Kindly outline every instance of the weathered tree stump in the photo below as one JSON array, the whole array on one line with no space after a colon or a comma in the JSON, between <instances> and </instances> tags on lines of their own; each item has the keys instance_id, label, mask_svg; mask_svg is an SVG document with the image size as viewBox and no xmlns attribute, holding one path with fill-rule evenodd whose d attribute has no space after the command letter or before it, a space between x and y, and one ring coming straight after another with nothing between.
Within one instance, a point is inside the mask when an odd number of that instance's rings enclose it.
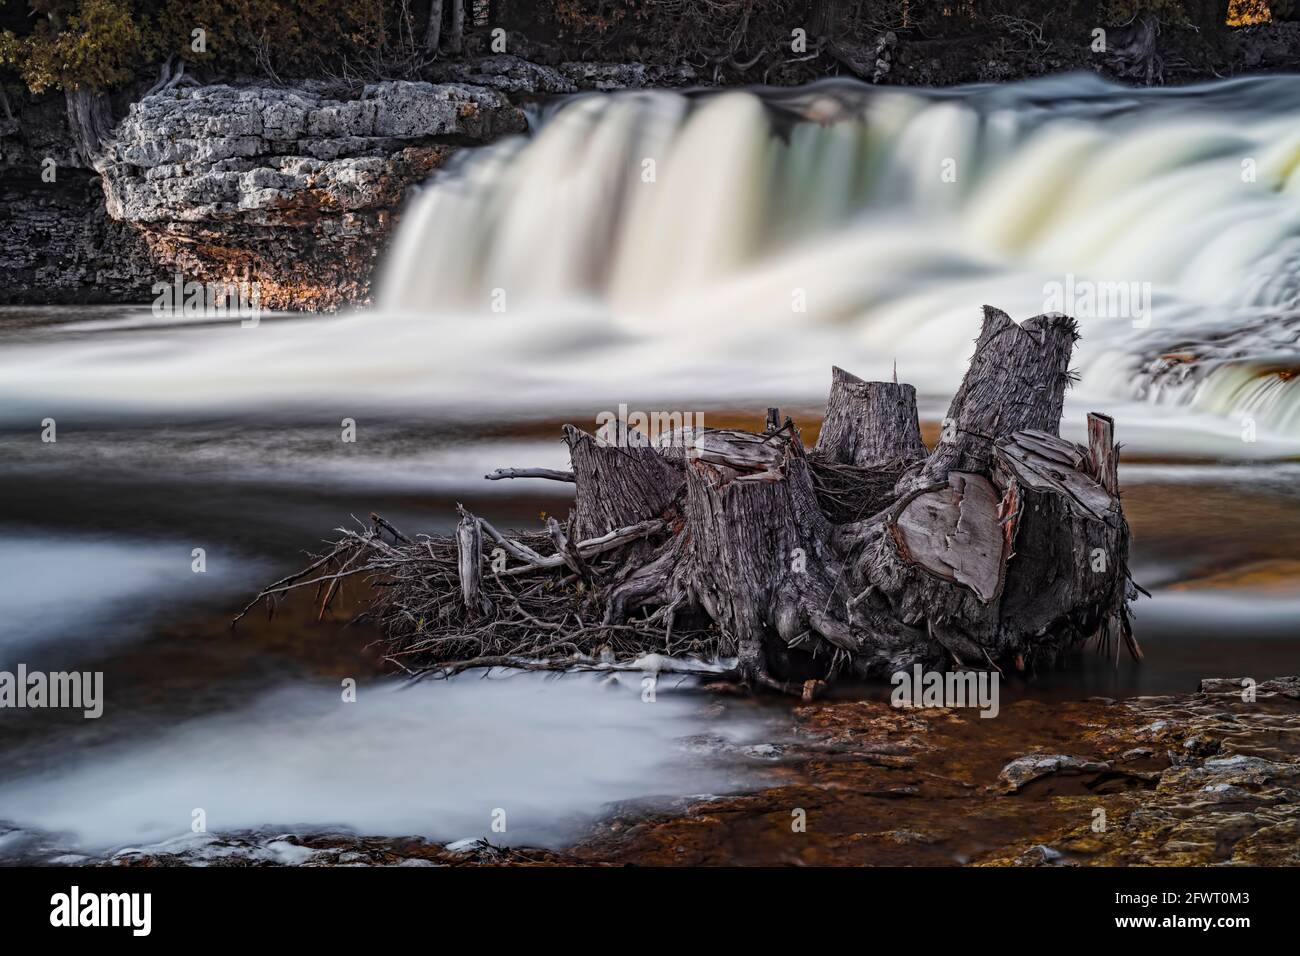
<instances>
[{"instance_id":1,"label":"weathered tree stump","mask_svg":"<svg viewBox=\"0 0 1300 956\"><path fill-rule=\"evenodd\" d=\"M621 527L659 515L672 501L683 483L683 476L678 468L637 433L620 432L600 440L568 424L563 432L569 449L576 489L574 511L576 531L580 539L595 537Z\"/></svg>"},{"instance_id":2,"label":"weathered tree stump","mask_svg":"<svg viewBox=\"0 0 1300 956\"><path fill-rule=\"evenodd\" d=\"M763 432L688 429L654 442L632 430L594 435L565 425L576 497L567 530L554 520L526 544L467 514L450 545L361 542L382 552L368 569L404 579L421 609L437 607L436 622L411 630L411 614L385 586L379 616L394 629L389 641L405 661L445 673L502 663L551 668L583 665L616 646L626 658L676 651L675 633L690 632L692 647L735 658L735 674L748 684L798 692L803 684L846 673L879 677L910 666L1030 670L1053 661L1063 649L1092 640L1106 652L1123 644L1137 657L1126 606L1137 593L1126 571L1129 534L1119 495L1113 421L1090 414L1087 448L1057 436L1077 326L1067 316L1038 316L1019 324L988 306L968 371L949 408L938 445L931 451L922 443L912 386L862 381L837 367L816 448L806 451L796 425L768 408ZM570 480L570 474L541 469L504 469L490 476ZM414 585L402 557L425 564Z\"/></svg>"},{"instance_id":3,"label":"weathered tree stump","mask_svg":"<svg viewBox=\"0 0 1300 956\"><path fill-rule=\"evenodd\" d=\"M817 453L826 460L871 469L881 469L895 462L908 465L926 458L928 454L920 433L915 390L911 385L892 383L866 382L835 366L832 370L832 388L826 412L815 447Z\"/></svg>"},{"instance_id":4,"label":"weathered tree stump","mask_svg":"<svg viewBox=\"0 0 1300 956\"><path fill-rule=\"evenodd\" d=\"M931 453L922 442L912 386L865 382L837 367L821 433L810 457L792 425L777 431L771 413L763 434L715 430L696 436L685 457L669 458L643 440L614 450L567 426L578 486L575 514L589 536L673 510L678 531L641 559L649 573L629 573L611 591L606 623L617 623L636 611L666 607L705 614L737 654L742 677L765 684L832 674L846 667L866 676L920 663L941 667L1028 667L1053 658L1061 648L1095 636L1103 645L1120 638L1136 653L1127 621L1127 526L1119 503L1115 451L1110 420L1091 415L1089 449L1057 437L1077 326L1066 316L1038 316L1018 325L999 309L987 308L970 368L947 413L942 440ZM859 521L838 523L819 500L815 471L836 466L850 469L846 482L868 486L882 474L895 485L876 512Z\"/></svg>"}]
</instances>

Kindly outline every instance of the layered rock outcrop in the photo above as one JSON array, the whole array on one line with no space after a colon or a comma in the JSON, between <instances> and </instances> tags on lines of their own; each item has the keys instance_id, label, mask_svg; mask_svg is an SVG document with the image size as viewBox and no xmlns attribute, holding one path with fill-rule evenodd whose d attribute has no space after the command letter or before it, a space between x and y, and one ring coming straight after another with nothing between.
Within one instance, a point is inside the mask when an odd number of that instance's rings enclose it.
<instances>
[{"instance_id":1,"label":"layered rock outcrop","mask_svg":"<svg viewBox=\"0 0 1300 956\"><path fill-rule=\"evenodd\" d=\"M387 82L365 86L358 98L337 99L312 89L217 86L167 91L132 104L100 166L109 217L134 228L162 277L180 272L188 282L256 283L263 308L328 310L368 300L373 271L406 189L426 177L459 145L480 143L525 129L524 115L498 91L457 83Z\"/></svg>"}]
</instances>

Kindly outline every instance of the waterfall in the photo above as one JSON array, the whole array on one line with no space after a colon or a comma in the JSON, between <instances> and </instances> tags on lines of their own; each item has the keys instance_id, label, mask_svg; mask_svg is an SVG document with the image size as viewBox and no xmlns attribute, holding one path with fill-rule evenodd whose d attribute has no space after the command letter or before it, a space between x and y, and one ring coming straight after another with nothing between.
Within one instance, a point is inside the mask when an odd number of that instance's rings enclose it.
<instances>
[{"instance_id":1,"label":"waterfall","mask_svg":"<svg viewBox=\"0 0 1300 956\"><path fill-rule=\"evenodd\" d=\"M874 379L897 375L919 386L926 415L938 414L962 374L984 302L1023 318L1046 311L1067 311L1081 322L1071 423L1085 404L1121 415L1125 443L1189 453L1249 457L1296 454L1300 441L1300 133L1300 76L1259 77L1178 89L1132 90L1085 74L932 92L831 81L793 89L585 94L551 101L539 110L530 134L459 152L409 199L382 263L375 306L344 315L267 321L255 329L144 318L80 324L0 349L0 419L24 422L60 412L195 414L366 406L401 415L588 415L626 400L740 406L821 401L832 363Z\"/></svg>"},{"instance_id":2,"label":"waterfall","mask_svg":"<svg viewBox=\"0 0 1300 956\"><path fill-rule=\"evenodd\" d=\"M1079 356L1084 389L1114 398L1152 398L1224 415L1248 412L1288 433L1296 433L1295 389L1241 384L1297 363L1242 364L1248 353L1190 376L1196 388L1152 390L1142 369L1165 350L1300 308L1300 78L1281 77L1172 91L1133 91L1083 75L953 92L900 91L829 82L798 90L682 94L663 92L578 97L552 110L533 138L489 146L433 180L411 206L382 279L380 306L389 313L552 313L594 308L620 331L722 345L751 336L797 336L830 329L882 366L898 358L913 377L941 389L965 358L978 305L991 301L1021 316L1058 309L1077 315L1085 338Z\"/></svg>"}]
</instances>

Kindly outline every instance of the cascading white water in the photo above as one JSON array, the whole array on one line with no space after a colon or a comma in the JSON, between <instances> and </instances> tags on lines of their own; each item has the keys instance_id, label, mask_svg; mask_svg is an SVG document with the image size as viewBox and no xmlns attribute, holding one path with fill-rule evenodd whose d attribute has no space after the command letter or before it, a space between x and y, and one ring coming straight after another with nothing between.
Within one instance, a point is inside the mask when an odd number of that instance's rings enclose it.
<instances>
[{"instance_id":1,"label":"cascading white water","mask_svg":"<svg viewBox=\"0 0 1300 956\"><path fill-rule=\"evenodd\" d=\"M961 365L979 304L991 301L1019 316L1060 309L1080 318L1085 340L1079 359L1086 391L1128 398L1141 387L1131 376L1137 361L1215 329L1295 310L1300 299L1300 78L1207 86L1212 93L1137 93L1078 76L951 95L822 84L794 94L731 92L688 99L669 92L586 97L556 110L532 140L489 147L422 193L402 229L383 278L381 307L394 312L563 312L581 302L623 330L724 347L732 340L835 329L882 365L897 358L921 383L944 388ZM1175 394L1178 402L1223 415L1248 410L1291 432L1300 404L1284 379L1280 387L1223 387L1239 370L1218 372Z\"/></svg>"},{"instance_id":2,"label":"cascading white water","mask_svg":"<svg viewBox=\"0 0 1300 956\"><path fill-rule=\"evenodd\" d=\"M1175 90L1130 90L1084 74L947 91L885 89L838 81L792 90L594 93L550 103L529 135L460 154L410 201L382 269L378 306L339 317L186 327L153 319L65 327L40 341L0 348L0 422L25 422L57 413L209 414L332 409L449 416L591 414L625 401L745 404L821 400L832 362L877 379L897 373L939 404L956 386L986 302L1020 317L1060 309L1081 320L1076 402L1123 404L1124 439L1133 449L1254 457L1295 453L1300 441L1300 363L1300 76L1265 77ZM1195 351L1226 336L1233 342L1180 377L1155 377L1160 355ZM1261 443L1245 447L1239 436L1241 416L1249 416Z\"/></svg>"}]
</instances>

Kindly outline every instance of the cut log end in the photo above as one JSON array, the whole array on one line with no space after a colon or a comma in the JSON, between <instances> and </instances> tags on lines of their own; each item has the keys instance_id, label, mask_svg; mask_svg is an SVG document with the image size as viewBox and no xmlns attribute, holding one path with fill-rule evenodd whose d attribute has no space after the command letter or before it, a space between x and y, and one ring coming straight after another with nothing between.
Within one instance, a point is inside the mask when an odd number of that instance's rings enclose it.
<instances>
[{"instance_id":1,"label":"cut log end","mask_svg":"<svg viewBox=\"0 0 1300 956\"><path fill-rule=\"evenodd\" d=\"M1007 554L999 520L1000 495L989 480L979 475L951 471L946 486L915 494L893 521L894 537L902 556L940 578L968 587L982 603L987 604L994 600L1000 591Z\"/></svg>"}]
</instances>

